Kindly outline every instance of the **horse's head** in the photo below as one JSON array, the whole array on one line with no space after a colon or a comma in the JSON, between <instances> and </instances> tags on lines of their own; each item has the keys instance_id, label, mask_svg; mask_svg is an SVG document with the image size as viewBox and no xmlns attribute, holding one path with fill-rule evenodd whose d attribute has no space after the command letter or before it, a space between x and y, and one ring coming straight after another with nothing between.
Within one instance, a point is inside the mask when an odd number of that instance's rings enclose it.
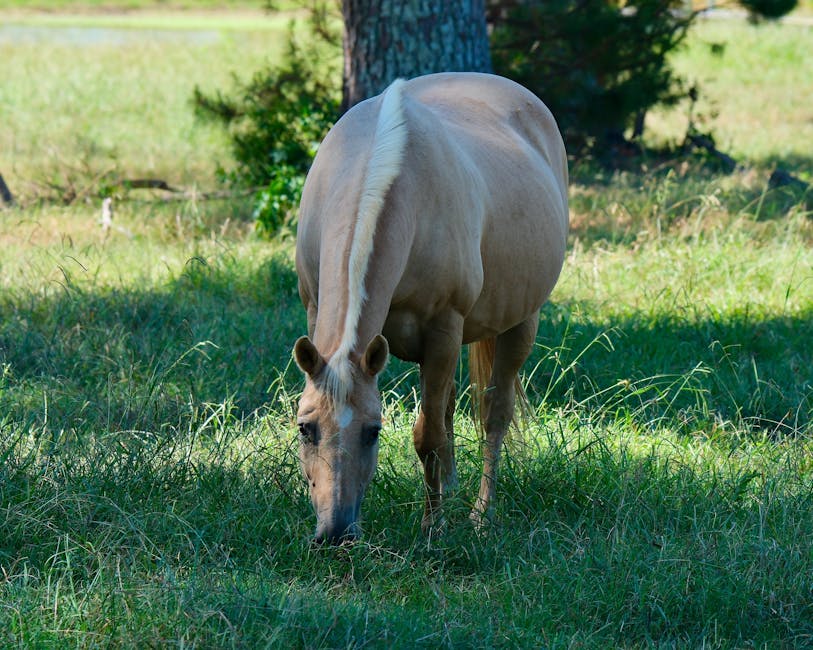
<instances>
[{"instance_id":1,"label":"horse's head","mask_svg":"<svg viewBox=\"0 0 813 650\"><path fill-rule=\"evenodd\" d=\"M306 376L306 385L300 401L297 418L300 435L299 457L303 473L308 482L311 500L317 516L316 541L335 543L356 538L359 534L358 522L362 498L377 466L379 432L381 428L381 403L376 378L388 359L388 345L383 336L377 335L369 344L359 360L342 359L343 366L339 369L327 362L307 336L300 338L294 346L294 358Z\"/></svg>"}]
</instances>

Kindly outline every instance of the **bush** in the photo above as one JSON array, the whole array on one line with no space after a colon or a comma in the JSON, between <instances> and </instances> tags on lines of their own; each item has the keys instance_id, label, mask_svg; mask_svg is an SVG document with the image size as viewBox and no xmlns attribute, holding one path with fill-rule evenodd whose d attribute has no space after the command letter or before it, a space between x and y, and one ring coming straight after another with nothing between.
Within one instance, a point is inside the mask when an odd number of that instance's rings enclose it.
<instances>
[{"instance_id":1,"label":"bush","mask_svg":"<svg viewBox=\"0 0 813 650\"><path fill-rule=\"evenodd\" d=\"M265 188L259 191L255 198L254 209L252 215L259 231L264 235L271 236L279 234L290 235L295 234L298 208L307 171L292 165L282 164L276 168L272 177Z\"/></svg>"},{"instance_id":2,"label":"bush","mask_svg":"<svg viewBox=\"0 0 813 650\"><path fill-rule=\"evenodd\" d=\"M625 5L604 0L489 0L489 21L492 26L491 47L495 72L513 79L535 92L553 110L570 150L578 150L597 141L602 142L620 135L647 109L657 103L672 104L683 95L680 82L666 62L667 55L681 43L694 15L678 11L683 3L672 0L637 0Z\"/></svg>"},{"instance_id":3,"label":"bush","mask_svg":"<svg viewBox=\"0 0 813 650\"><path fill-rule=\"evenodd\" d=\"M788 13L795 8L797 4L797 0L740 0L740 4L749 11L752 19L764 18L769 19L776 19Z\"/></svg>"},{"instance_id":4,"label":"bush","mask_svg":"<svg viewBox=\"0 0 813 650\"><path fill-rule=\"evenodd\" d=\"M291 24L288 34L288 47L280 65L258 72L246 85L239 84L233 95L228 96L218 92L212 97L195 88L194 101L197 114L203 118L219 120L230 129L233 153L237 166L233 172L223 175L226 180L238 186L259 188L253 214L260 232L270 235L293 227L304 180L319 144L338 116L341 84L336 81L337 67L324 51L324 40L311 39L304 48L298 44Z\"/></svg>"}]
</instances>

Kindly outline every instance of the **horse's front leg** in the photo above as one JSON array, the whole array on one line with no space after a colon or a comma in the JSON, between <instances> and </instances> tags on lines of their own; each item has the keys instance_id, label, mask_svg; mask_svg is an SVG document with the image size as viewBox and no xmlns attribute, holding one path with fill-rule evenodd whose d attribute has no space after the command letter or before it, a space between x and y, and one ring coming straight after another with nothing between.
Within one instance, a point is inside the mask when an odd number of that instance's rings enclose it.
<instances>
[{"instance_id":1,"label":"horse's front leg","mask_svg":"<svg viewBox=\"0 0 813 650\"><path fill-rule=\"evenodd\" d=\"M418 418L413 430L413 440L416 451L423 465L426 490L426 498L421 530L427 534L441 523L441 502L443 494L456 483L456 474L453 435L451 424L454 406L454 376L462 340L463 316L453 313L434 321L431 328L424 333L421 360L421 406Z\"/></svg>"}]
</instances>

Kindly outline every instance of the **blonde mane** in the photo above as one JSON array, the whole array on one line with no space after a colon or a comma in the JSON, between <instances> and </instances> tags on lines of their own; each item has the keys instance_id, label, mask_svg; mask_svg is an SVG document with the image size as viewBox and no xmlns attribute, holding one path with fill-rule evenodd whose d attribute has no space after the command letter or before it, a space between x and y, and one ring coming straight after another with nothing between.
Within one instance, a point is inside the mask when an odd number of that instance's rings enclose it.
<instances>
[{"instance_id":1,"label":"blonde mane","mask_svg":"<svg viewBox=\"0 0 813 650\"><path fill-rule=\"evenodd\" d=\"M389 86L383 95L374 137L372 152L368 162L354 227L348 267L348 301L342 337L339 347L331 358L326 369L327 391L337 405L345 404L352 381L349 355L357 343L358 325L363 304L367 296L364 283L373 249L373 242L378 217L382 210L387 193L400 172L407 140L407 130L402 103L403 79L398 79Z\"/></svg>"}]
</instances>

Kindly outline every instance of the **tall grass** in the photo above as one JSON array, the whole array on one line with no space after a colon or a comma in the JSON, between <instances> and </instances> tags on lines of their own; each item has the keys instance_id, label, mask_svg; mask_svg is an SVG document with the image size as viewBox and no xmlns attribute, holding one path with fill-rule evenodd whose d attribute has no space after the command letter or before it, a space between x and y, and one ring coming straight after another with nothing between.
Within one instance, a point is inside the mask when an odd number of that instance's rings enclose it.
<instances>
[{"instance_id":1,"label":"tall grass","mask_svg":"<svg viewBox=\"0 0 813 650\"><path fill-rule=\"evenodd\" d=\"M479 480L479 444L463 389L457 419L460 490L448 503L446 535L428 540L420 534L421 482L410 434L417 402L415 369L394 361L382 381L386 414L379 469L364 503L363 542L337 549L310 546L313 516L298 466L293 412L302 381L290 361L290 345L305 329L289 242L258 242L234 205L190 200L165 203L117 200L113 231L102 232L94 202L0 211L0 572L0 645L11 647L541 647L552 648L737 647L809 647L813 642L813 448L813 351L813 254L809 197L797 190L767 190L762 169L720 177L693 165L613 176L587 166L573 168L573 230L565 272L541 320L539 340L524 375L535 411L507 451L500 479L496 515L482 535L466 519ZM123 174L156 173L187 184L206 177L227 152L215 133L180 138L171 125L183 122L185 80L144 73L139 102L154 107L163 96L174 107L150 124L111 108L106 129L122 145L116 163ZM83 102L102 120L96 92L69 90L107 78L97 73L78 83L64 69L90 55L64 50L46 66L33 49L19 49L15 65L38 70L40 81L84 130ZM249 34L220 44L223 62L182 54L166 42L153 51L168 61L184 61L190 82L227 74L227 62L265 57L263 41ZM49 116L26 116L14 99L11 125L25 133L42 132L68 156L81 156L66 125L49 130ZM34 147L18 145L13 161L15 183L57 173ZM115 65L140 67L142 49L112 51ZM777 130L775 152L792 146ZM134 99L112 92L111 107ZM162 162L145 167L143 150Z\"/></svg>"},{"instance_id":2,"label":"tall grass","mask_svg":"<svg viewBox=\"0 0 813 650\"><path fill-rule=\"evenodd\" d=\"M0 57L6 65L0 96L6 126L0 132L0 170L10 187L23 200L44 196L79 200L98 195L99 189L125 178L159 178L174 186L213 189L218 164L229 167L227 136L213 125L196 120L190 103L195 86L209 92L228 86L232 75L241 70L253 71L279 55L284 45L287 19L259 14L242 22L243 30L222 29L223 19L211 19L192 33L170 32L171 39L154 30L159 24L173 29L194 24L194 18L182 17L168 23L165 16L142 32L134 25L125 30L89 30L71 39L52 38L0 41Z\"/></svg>"},{"instance_id":3,"label":"tall grass","mask_svg":"<svg viewBox=\"0 0 813 650\"><path fill-rule=\"evenodd\" d=\"M62 0L0 0L0 10L11 11L11 10L44 13L58 12L67 13L85 13L85 21L104 19L104 14L155 11L207 11L216 10L223 13L227 10L256 10L265 4L260 0ZM276 7L283 8L292 8L296 5L288 0L274 3ZM201 16L192 16L192 20L198 20Z\"/></svg>"}]
</instances>

